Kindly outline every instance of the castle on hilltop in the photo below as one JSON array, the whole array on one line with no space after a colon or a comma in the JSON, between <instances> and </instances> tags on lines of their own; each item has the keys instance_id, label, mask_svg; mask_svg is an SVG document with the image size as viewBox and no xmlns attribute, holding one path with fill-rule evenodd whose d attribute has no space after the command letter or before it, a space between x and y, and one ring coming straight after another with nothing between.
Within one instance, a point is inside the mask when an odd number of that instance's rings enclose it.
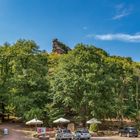
<instances>
[{"instance_id":1,"label":"castle on hilltop","mask_svg":"<svg viewBox=\"0 0 140 140\"><path fill-rule=\"evenodd\" d=\"M52 48L53 46L52 52L59 54L64 54L68 53L68 51L72 50L67 46L61 42L59 41L57 40L59 39L55 39L51 42L53 43Z\"/></svg>"}]
</instances>

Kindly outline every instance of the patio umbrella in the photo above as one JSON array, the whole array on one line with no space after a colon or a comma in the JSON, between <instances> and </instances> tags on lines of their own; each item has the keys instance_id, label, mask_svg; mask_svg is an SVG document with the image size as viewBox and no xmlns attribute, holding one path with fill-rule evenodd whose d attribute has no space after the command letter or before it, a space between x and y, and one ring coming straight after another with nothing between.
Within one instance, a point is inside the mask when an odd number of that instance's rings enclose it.
<instances>
[{"instance_id":1,"label":"patio umbrella","mask_svg":"<svg viewBox=\"0 0 140 140\"><path fill-rule=\"evenodd\" d=\"M58 123L63 124L63 123L67 123L71 122L67 119L63 118L60 118L52 122L54 123Z\"/></svg>"},{"instance_id":2,"label":"patio umbrella","mask_svg":"<svg viewBox=\"0 0 140 140\"><path fill-rule=\"evenodd\" d=\"M89 124L98 124L102 122L100 121L99 121L95 118L93 118L91 119L85 123Z\"/></svg>"},{"instance_id":3,"label":"patio umbrella","mask_svg":"<svg viewBox=\"0 0 140 140\"><path fill-rule=\"evenodd\" d=\"M26 125L34 125L43 124L43 121L39 120L34 118L35 119L29 120L31 121L26 122Z\"/></svg>"}]
</instances>

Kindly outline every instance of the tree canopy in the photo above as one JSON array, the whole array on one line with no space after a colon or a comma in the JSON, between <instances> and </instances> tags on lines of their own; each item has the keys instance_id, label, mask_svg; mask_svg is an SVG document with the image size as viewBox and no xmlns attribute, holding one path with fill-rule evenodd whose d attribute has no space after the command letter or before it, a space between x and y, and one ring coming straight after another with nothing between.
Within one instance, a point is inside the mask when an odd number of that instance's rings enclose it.
<instances>
[{"instance_id":1,"label":"tree canopy","mask_svg":"<svg viewBox=\"0 0 140 140\"><path fill-rule=\"evenodd\" d=\"M139 90L140 86L140 64L131 60L133 59L117 56L111 56L105 51L92 45L78 44L72 49L70 49L62 43L60 41L61 46L65 46L65 49L61 47L67 52L62 54L50 53L40 50L37 44L31 40L19 40L13 45L6 43L0 47L0 105L1 103L0 109L3 114L8 114L22 117L25 121L36 117L42 119L50 126L53 120L59 117L65 117L77 122L82 122L84 125L87 120L93 117L101 119L112 118L123 120L123 118L130 118L138 122L140 121L140 108L139 110L140 102L140 94Z\"/></svg>"}]
</instances>

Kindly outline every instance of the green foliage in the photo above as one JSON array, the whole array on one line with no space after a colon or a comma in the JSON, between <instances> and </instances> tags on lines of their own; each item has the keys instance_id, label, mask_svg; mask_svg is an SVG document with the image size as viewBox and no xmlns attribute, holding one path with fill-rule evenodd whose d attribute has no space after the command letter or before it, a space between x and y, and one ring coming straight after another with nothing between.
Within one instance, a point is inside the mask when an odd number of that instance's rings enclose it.
<instances>
[{"instance_id":1,"label":"green foliage","mask_svg":"<svg viewBox=\"0 0 140 140\"><path fill-rule=\"evenodd\" d=\"M52 84L54 96L53 99L54 99L54 103L58 105L61 103L62 108L66 109L65 113L66 117L70 111L73 115L74 113L74 118L85 123L88 117L92 116L92 112L95 110L100 108L101 109L105 111L100 113L105 115L105 114L109 112L111 104L110 105L111 98L107 98L111 96L111 94L110 89L106 88L107 84L110 84L106 82L108 74L104 75L102 74L106 72L104 60L107 55L103 52L92 46L86 46L82 44L78 44L73 51L72 51L60 58L60 61L58 66L58 70L55 74L52 81ZM101 100L104 102L100 102L101 98L106 99L108 100ZM101 112L96 112L97 113L96 115L101 117L99 113ZM111 83L111 79L107 82ZM99 87L103 87L100 90Z\"/></svg>"},{"instance_id":2,"label":"green foliage","mask_svg":"<svg viewBox=\"0 0 140 140\"><path fill-rule=\"evenodd\" d=\"M97 132L98 130L98 125L96 124L90 124L90 126L89 131L93 132Z\"/></svg>"},{"instance_id":3,"label":"green foliage","mask_svg":"<svg viewBox=\"0 0 140 140\"><path fill-rule=\"evenodd\" d=\"M7 112L11 113L16 114L16 116L22 117L26 119L28 119L34 115L36 112L36 116L37 114L41 114L40 111L45 106L46 102L48 99L48 89L49 85L47 77L48 71L47 63L48 57L45 53L40 51L34 41L26 40L18 40L15 44L1 47L0 56L1 57L0 68L1 68L0 72L0 87L1 85L0 93L1 99L0 97L1 102L4 102L4 106L3 111L4 113L7 109ZM11 107L10 105L12 105L12 109Z\"/></svg>"},{"instance_id":4,"label":"green foliage","mask_svg":"<svg viewBox=\"0 0 140 140\"><path fill-rule=\"evenodd\" d=\"M25 112L27 113L24 114L24 118L27 120L30 120L34 118L42 119L43 117L43 113L41 109L36 107L37 108L33 108L30 110Z\"/></svg>"},{"instance_id":5,"label":"green foliage","mask_svg":"<svg viewBox=\"0 0 140 140\"><path fill-rule=\"evenodd\" d=\"M103 50L91 45L77 44L73 50L69 51L70 49L65 45L57 40L58 45L67 53L62 55L53 53L49 54L44 51L39 50L38 46L34 41L28 40L18 40L15 44L11 45L6 43L0 47L0 109L2 114L10 114L18 116L28 120L37 117L47 122L47 125L51 125L52 121L60 117L65 117L74 121L85 123L89 118L96 117L102 119L111 118L115 118L123 120L123 118L130 118L134 120L138 123L140 120L139 116L140 100L140 94L139 90L140 86L140 64L132 61L131 59L117 56L111 56ZM90 129L95 129L94 127Z\"/></svg>"}]
</instances>

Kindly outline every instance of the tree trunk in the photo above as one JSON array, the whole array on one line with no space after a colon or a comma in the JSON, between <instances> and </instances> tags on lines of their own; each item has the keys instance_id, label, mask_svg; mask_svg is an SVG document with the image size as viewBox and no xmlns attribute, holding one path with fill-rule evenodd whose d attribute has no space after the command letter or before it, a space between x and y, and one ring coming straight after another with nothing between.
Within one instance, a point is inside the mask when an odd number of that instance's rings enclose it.
<instances>
[{"instance_id":1,"label":"tree trunk","mask_svg":"<svg viewBox=\"0 0 140 140\"><path fill-rule=\"evenodd\" d=\"M4 119L5 107L3 102L1 105L2 105L2 121L3 123L5 119Z\"/></svg>"}]
</instances>

